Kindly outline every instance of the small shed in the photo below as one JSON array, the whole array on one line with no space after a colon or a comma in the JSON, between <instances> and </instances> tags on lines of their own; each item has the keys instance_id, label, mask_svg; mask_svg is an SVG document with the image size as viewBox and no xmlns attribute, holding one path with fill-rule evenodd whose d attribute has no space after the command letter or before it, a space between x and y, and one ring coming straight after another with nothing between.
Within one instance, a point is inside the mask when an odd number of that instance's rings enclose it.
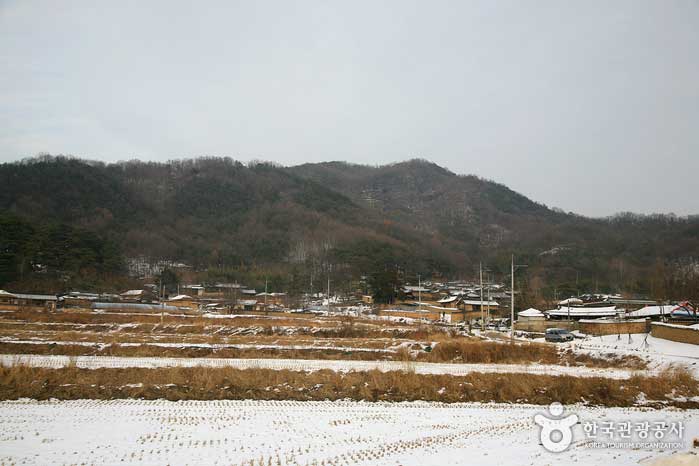
<instances>
[{"instance_id":1,"label":"small shed","mask_svg":"<svg viewBox=\"0 0 699 466\"><path fill-rule=\"evenodd\" d=\"M189 295L180 294L173 297L167 300L167 304L181 309L198 310L199 308L199 303Z\"/></svg>"},{"instance_id":2,"label":"small shed","mask_svg":"<svg viewBox=\"0 0 699 466\"><path fill-rule=\"evenodd\" d=\"M549 324L544 313L534 308L530 308L517 313L517 320L515 324L515 329L528 332L544 332Z\"/></svg>"},{"instance_id":3,"label":"small shed","mask_svg":"<svg viewBox=\"0 0 699 466\"><path fill-rule=\"evenodd\" d=\"M461 299L457 296L448 296L437 301L440 307L451 308L457 308L459 299Z\"/></svg>"},{"instance_id":4,"label":"small shed","mask_svg":"<svg viewBox=\"0 0 699 466\"><path fill-rule=\"evenodd\" d=\"M0 305L13 305L15 300L17 297L15 294L8 292L4 290L0 290Z\"/></svg>"}]
</instances>

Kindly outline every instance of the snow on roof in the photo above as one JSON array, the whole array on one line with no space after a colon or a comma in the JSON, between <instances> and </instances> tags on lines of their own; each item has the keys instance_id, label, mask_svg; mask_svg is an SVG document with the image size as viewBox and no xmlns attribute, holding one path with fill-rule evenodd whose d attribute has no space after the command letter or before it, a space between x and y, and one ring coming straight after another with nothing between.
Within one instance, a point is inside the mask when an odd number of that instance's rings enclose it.
<instances>
[{"instance_id":1,"label":"snow on roof","mask_svg":"<svg viewBox=\"0 0 699 466\"><path fill-rule=\"evenodd\" d=\"M12 293L8 292L4 290L0 290L0 296L9 297L15 297L17 296Z\"/></svg>"},{"instance_id":2,"label":"snow on roof","mask_svg":"<svg viewBox=\"0 0 699 466\"><path fill-rule=\"evenodd\" d=\"M545 315L540 311L538 310L533 308L529 308L529 309L522 311L518 312L518 316L527 317L542 317Z\"/></svg>"},{"instance_id":3,"label":"snow on roof","mask_svg":"<svg viewBox=\"0 0 699 466\"><path fill-rule=\"evenodd\" d=\"M85 299L98 298L100 295L96 293L91 293L76 291L71 291L65 296L68 297L83 298Z\"/></svg>"},{"instance_id":4,"label":"snow on roof","mask_svg":"<svg viewBox=\"0 0 699 466\"><path fill-rule=\"evenodd\" d=\"M462 300L462 303L472 305L479 305L483 304L485 306L489 305L492 306L499 306L499 303L495 301L491 301L483 300L484 301L476 300Z\"/></svg>"},{"instance_id":5,"label":"snow on roof","mask_svg":"<svg viewBox=\"0 0 699 466\"><path fill-rule=\"evenodd\" d=\"M429 305L427 306L431 309L434 309L442 311L448 311L452 313L461 313L462 311L456 308L440 307L441 306Z\"/></svg>"},{"instance_id":6,"label":"snow on roof","mask_svg":"<svg viewBox=\"0 0 699 466\"><path fill-rule=\"evenodd\" d=\"M439 303L448 303L456 301L458 298L458 296L451 296L438 300Z\"/></svg>"},{"instance_id":7,"label":"snow on roof","mask_svg":"<svg viewBox=\"0 0 699 466\"><path fill-rule=\"evenodd\" d=\"M596 316L600 317L607 316L613 316L619 313L615 306L611 306L607 307L563 307L558 309L545 311L549 316L565 316L569 315L572 317L589 316L591 317Z\"/></svg>"},{"instance_id":8,"label":"snow on roof","mask_svg":"<svg viewBox=\"0 0 699 466\"><path fill-rule=\"evenodd\" d=\"M642 308L635 311L629 312L625 315L628 317L644 317L660 315L667 315L671 313L676 306L672 305L661 305L659 306L646 306Z\"/></svg>"},{"instance_id":9,"label":"snow on roof","mask_svg":"<svg viewBox=\"0 0 699 466\"><path fill-rule=\"evenodd\" d=\"M398 313L422 313L429 314L430 311L425 309L412 309L408 310L400 309L383 309L379 312L385 313L383 312Z\"/></svg>"},{"instance_id":10,"label":"snow on roof","mask_svg":"<svg viewBox=\"0 0 699 466\"><path fill-rule=\"evenodd\" d=\"M577 298L569 298L564 300L563 300L558 303L560 305L577 304L581 304L584 302L583 301Z\"/></svg>"},{"instance_id":11,"label":"snow on roof","mask_svg":"<svg viewBox=\"0 0 699 466\"><path fill-rule=\"evenodd\" d=\"M103 303L100 302L92 304L92 308L95 309L110 310L108 309L127 310L141 310L164 311L176 311L179 309L174 306L169 306L162 304L151 304L129 303Z\"/></svg>"},{"instance_id":12,"label":"snow on roof","mask_svg":"<svg viewBox=\"0 0 699 466\"><path fill-rule=\"evenodd\" d=\"M121 292L121 296L136 296L140 295L144 293L144 290L140 289L136 290L128 290L122 293Z\"/></svg>"},{"instance_id":13,"label":"snow on roof","mask_svg":"<svg viewBox=\"0 0 699 466\"><path fill-rule=\"evenodd\" d=\"M407 285L403 287L404 291L417 292L430 292L431 290L432 289L428 288L417 286Z\"/></svg>"},{"instance_id":14,"label":"snow on roof","mask_svg":"<svg viewBox=\"0 0 699 466\"><path fill-rule=\"evenodd\" d=\"M13 296L17 298L24 299L36 300L57 301L57 297L54 295L29 294L28 294L16 293Z\"/></svg>"},{"instance_id":15,"label":"snow on roof","mask_svg":"<svg viewBox=\"0 0 699 466\"><path fill-rule=\"evenodd\" d=\"M645 322L645 319L624 319L622 320L615 317L601 317L603 318L584 319L580 319L579 322L584 323L607 324L614 324L635 323L640 323Z\"/></svg>"},{"instance_id":16,"label":"snow on roof","mask_svg":"<svg viewBox=\"0 0 699 466\"><path fill-rule=\"evenodd\" d=\"M189 300L193 299L189 296L184 294L180 294L168 299L168 301L188 300Z\"/></svg>"}]
</instances>

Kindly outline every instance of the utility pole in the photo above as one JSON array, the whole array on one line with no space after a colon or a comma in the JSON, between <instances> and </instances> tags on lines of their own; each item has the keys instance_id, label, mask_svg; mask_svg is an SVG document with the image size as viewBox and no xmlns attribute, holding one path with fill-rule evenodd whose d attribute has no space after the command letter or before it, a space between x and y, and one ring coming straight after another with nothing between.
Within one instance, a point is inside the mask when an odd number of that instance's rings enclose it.
<instances>
[{"instance_id":1,"label":"utility pole","mask_svg":"<svg viewBox=\"0 0 699 466\"><path fill-rule=\"evenodd\" d=\"M486 285L487 287L486 309L486 320L489 322L491 319L490 313L491 309L490 310L491 296L491 289L490 287L491 279L490 275L487 275Z\"/></svg>"},{"instance_id":2,"label":"utility pole","mask_svg":"<svg viewBox=\"0 0 699 466\"><path fill-rule=\"evenodd\" d=\"M421 306L421 277L419 273L418 274L418 310L420 310Z\"/></svg>"},{"instance_id":3,"label":"utility pole","mask_svg":"<svg viewBox=\"0 0 699 466\"><path fill-rule=\"evenodd\" d=\"M514 313L515 291L515 272L516 268L523 268L528 266L526 265L515 265L514 258L514 254L512 254L511 263L511 329L510 334L511 342L514 343Z\"/></svg>"},{"instance_id":4,"label":"utility pole","mask_svg":"<svg viewBox=\"0 0 699 466\"><path fill-rule=\"evenodd\" d=\"M484 325L485 321L483 305L483 281L482 262L479 262L480 287L480 300L481 322L481 331L484 331Z\"/></svg>"},{"instance_id":5,"label":"utility pole","mask_svg":"<svg viewBox=\"0 0 699 466\"><path fill-rule=\"evenodd\" d=\"M511 333L511 342L514 342L514 286L515 288L514 279L514 254L512 254L511 267Z\"/></svg>"},{"instance_id":6,"label":"utility pole","mask_svg":"<svg viewBox=\"0 0 699 466\"><path fill-rule=\"evenodd\" d=\"M330 295L331 291L330 287L331 279L332 264L328 264L327 271L327 300L328 310L330 307Z\"/></svg>"}]
</instances>

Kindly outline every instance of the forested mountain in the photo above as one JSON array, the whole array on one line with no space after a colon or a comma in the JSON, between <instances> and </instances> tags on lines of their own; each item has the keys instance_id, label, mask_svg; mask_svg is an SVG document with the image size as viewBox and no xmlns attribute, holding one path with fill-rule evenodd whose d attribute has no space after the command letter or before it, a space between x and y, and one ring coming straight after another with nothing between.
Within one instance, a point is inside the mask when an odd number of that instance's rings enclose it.
<instances>
[{"instance_id":1,"label":"forested mountain","mask_svg":"<svg viewBox=\"0 0 699 466\"><path fill-rule=\"evenodd\" d=\"M560 295L584 291L619 291L654 295L661 298L672 292L685 296L699 294L695 274L699 250L699 217L679 218L672 215L639 215L631 213L621 213L610 218L594 219L552 209L532 201L500 184L473 176L460 176L427 161L413 160L407 162L377 167L360 166L339 162L300 165L288 169L297 175L333 187L356 202L398 222L411 224L434 244L447 245L455 251L465 254L463 269L472 271L480 258L499 277L505 276L511 253L517 254L518 261L529 265L527 276L531 287L552 294L556 288Z\"/></svg>"},{"instance_id":2,"label":"forested mountain","mask_svg":"<svg viewBox=\"0 0 699 466\"><path fill-rule=\"evenodd\" d=\"M498 279L504 279L512 252L531 267L522 276L528 287L538 293L609 290L666 295L670 288L685 290L699 252L699 219L625 214L606 219L591 219L550 209L496 183L471 176L456 175L430 162L415 160L376 168L336 162L283 167L267 163L243 164L229 159L213 158L157 163L135 161L107 164L60 157L42 157L0 166L0 288L9 284L21 285L50 276L66 287L105 284L124 274L125 258L138 257L183 261L212 279L241 279L253 283L262 276L273 277L277 286L292 290L306 290L313 275L317 285L329 274L335 283L356 283L362 275L386 283L412 279L420 272L423 276L472 277L479 261L483 261Z\"/></svg>"}]
</instances>

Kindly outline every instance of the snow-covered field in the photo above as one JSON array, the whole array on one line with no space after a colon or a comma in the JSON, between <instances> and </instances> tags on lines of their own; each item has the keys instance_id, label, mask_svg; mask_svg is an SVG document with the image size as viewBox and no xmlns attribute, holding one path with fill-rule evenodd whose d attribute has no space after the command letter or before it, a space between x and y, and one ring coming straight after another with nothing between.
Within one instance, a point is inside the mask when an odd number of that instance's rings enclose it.
<instances>
[{"instance_id":1,"label":"snow-covered field","mask_svg":"<svg viewBox=\"0 0 699 466\"><path fill-rule=\"evenodd\" d=\"M0 402L0 464L162 464L329 465L333 464L402 465L452 464L487 465L636 465L691 448L691 438L699 436L699 411L649 411L638 409L604 409L567 406L565 415L576 413L582 422L574 427L573 443L568 450L558 454L549 453L540 445L539 428L532 419L538 413L547 414L542 407L526 405L407 403L229 401L179 402L131 400L101 401L88 400L43 402L24 400ZM684 430L680 448L644 447L633 449L591 448L582 427L587 422L660 422L683 422Z\"/></svg>"},{"instance_id":2,"label":"snow-covered field","mask_svg":"<svg viewBox=\"0 0 699 466\"><path fill-rule=\"evenodd\" d=\"M381 361L341 360L271 359L215 358L128 357L100 356L23 355L0 355L0 366L25 365L35 367L58 368L74 364L78 367L91 369L104 368L131 368L135 367L148 368L171 367L232 367L238 369L263 369L305 371L314 371L326 369L341 372L379 370L383 372L394 371L410 371L419 374L437 374L464 375L475 372L486 373L521 373L545 375L568 375L578 377L600 377L618 379L626 379L637 373L648 376L657 375L656 371L645 370L639 371L615 368L599 368L537 364L472 364Z\"/></svg>"},{"instance_id":3,"label":"snow-covered field","mask_svg":"<svg viewBox=\"0 0 699 466\"><path fill-rule=\"evenodd\" d=\"M594 356L601 357L605 354L626 355L635 355L647 361L649 369L658 369L672 365L679 365L687 368L699 377L699 345L681 343L654 337L648 334L627 334L623 335L610 335L589 337L581 341L576 341L570 344L574 351L587 353Z\"/></svg>"},{"instance_id":4,"label":"snow-covered field","mask_svg":"<svg viewBox=\"0 0 699 466\"><path fill-rule=\"evenodd\" d=\"M5 343L18 344L70 346L101 347L111 346L124 347L132 347L147 346L165 348L187 349L194 348L221 349L255 349L262 350L266 349L285 350L327 350L340 351L363 352L394 353L398 350L391 348L372 348L345 346L329 345L257 344L201 343L191 343L181 342L177 343L157 342L147 342L143 343L127 342L112 342L106 343L87 341L24 340L14 339L4 337L0 337L0 342Z\"/></svg>"}]
</instances>

